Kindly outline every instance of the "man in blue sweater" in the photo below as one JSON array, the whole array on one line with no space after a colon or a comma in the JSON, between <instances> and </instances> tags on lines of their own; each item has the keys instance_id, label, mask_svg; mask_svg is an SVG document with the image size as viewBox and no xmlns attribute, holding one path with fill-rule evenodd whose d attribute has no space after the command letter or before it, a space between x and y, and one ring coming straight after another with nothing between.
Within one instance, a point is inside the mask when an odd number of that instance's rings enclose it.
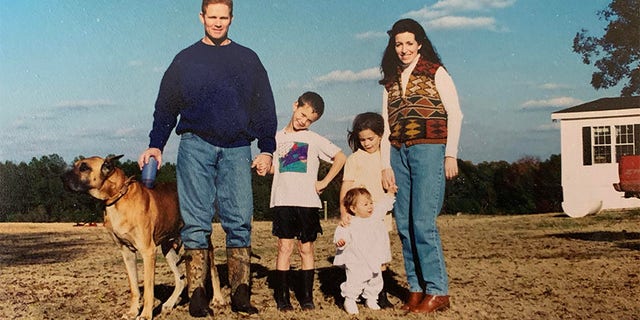
<instances>
[{"instance_id":1,"label":"man in blue sweater","mask_svg":"<svg viewBox=\"0 0 640 320\"><path fill-rule=\"evenodd\" d=\"M212 226L211 222L216 211L226 234L226 247L233 312L252 314L259 312L250 302L250 279L251 221L253 210L251 183L251 168L256 168L258 174L265 175L270 169L277 125L274 100L267 73L255 52L232 41L227 36L233 17L233 0L203 0L200 17L205 33L204 37L178 54L163 76L155 106L153 127L150 133L149 148L140 155L138 162L141 168L153 157L158 161L158 168L162 162L162 151L173 129L181 136L177 160L177 175L180 209L184 224L181 234L186 251L187 271L190 314L195 317L206 317L211 311L208 306L210 300L204 287L210 267L215 267L210 256ZM251 161L251 142L256 139L261 153Z\"/></svg>"}]
</instances>

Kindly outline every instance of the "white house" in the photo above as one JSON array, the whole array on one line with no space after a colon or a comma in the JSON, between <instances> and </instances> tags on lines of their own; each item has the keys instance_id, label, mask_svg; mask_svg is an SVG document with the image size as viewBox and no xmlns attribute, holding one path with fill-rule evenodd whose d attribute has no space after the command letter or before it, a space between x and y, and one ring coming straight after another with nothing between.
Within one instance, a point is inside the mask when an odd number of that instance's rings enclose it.
<instances>
[{"instance_id":1,"label":"white house","mask_svg":"<svg viewBox=\"0 0 640 320\"><path fill-rule=\"evenodd\" d=\"M623 192L615 191L613 184L619 182L618 171L618 159L624 155L640 155L640 96L634 97L603 98L552 113L551 118L555 121L560 121L561 139L561 180L563 191L563 211L571 217L580 217L597 212L603 209L615 209L640 207L640 198L625 198Z\"/></svg>"}]
</instances>

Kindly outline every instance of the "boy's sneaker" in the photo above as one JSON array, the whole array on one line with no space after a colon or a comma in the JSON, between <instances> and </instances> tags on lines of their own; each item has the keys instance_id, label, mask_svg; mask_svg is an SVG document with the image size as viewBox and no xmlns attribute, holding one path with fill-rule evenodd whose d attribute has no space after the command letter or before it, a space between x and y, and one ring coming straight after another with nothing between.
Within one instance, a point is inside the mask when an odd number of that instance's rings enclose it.
<instances>
[{"instance_id":1,"label":"boy's sneaker","mask_svg":"<svg viewBox=\"0 0 640 320\"><path fill-rule=\"evenodd\" d=\"M366 301L366 305L369 309L374 310L379 310L381 309L377 302L377 299L367 299Z\"/></svg>"},{"instance_id":2,"label":"boy's sneaker","mask_svg":"<svg viewBox=\"0 0 640 320\"><path fill-rule=\"evenodd\" d=\"M351 299L345 299L344 304L344 308L347 313L350 314L355 315L353 314L358 314L358 308L355 300Z\"/></svg>"}]
</instances>

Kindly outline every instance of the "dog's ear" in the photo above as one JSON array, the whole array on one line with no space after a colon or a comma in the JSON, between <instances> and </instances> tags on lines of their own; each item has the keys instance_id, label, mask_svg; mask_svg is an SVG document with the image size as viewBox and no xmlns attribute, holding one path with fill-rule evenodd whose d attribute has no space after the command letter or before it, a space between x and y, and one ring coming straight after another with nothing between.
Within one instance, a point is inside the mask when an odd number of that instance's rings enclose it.
<instances>
[{"instance_id":1,"label":"dog's ear","mask_svg":"<svg viewBox=\"0 0 640 320\"><path fill-rule=\"evenodd\" d=\"M117 156L108 156L104 161L101 168L101 173L104 177L108 177L112 173L116 166L115 163L118 160L123 157L123 155L119 155Z\"/></svg>"}]
</instances>

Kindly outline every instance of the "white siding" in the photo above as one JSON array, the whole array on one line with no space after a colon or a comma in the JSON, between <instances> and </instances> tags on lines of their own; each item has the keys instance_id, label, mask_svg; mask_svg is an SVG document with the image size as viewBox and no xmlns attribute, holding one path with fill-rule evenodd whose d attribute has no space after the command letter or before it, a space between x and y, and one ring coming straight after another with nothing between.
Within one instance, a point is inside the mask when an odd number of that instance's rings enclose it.
<instances>
[{"instance_id":1,"label":"white siding","mask_svg":"<svg viewBox=\"0 0 640 320\"><path fill-rule=\"evenodd\" d=\"M573 119L561 119L561 143L563 202L563 209L569 216L578 217L597 211L600 203L602 209L614 209L640 207L640 199L632 198L625 199L623 193L614 190L613 183L619 182L618 171L618 165L613 155L612 163L602 164L583 165L582 127L640 124L640 115L627 115L616 117L593 117L599 112L590 112L591 118ZM612 141L615 142L615 132L612 132Z\"/></svg>"}]
</instances>

